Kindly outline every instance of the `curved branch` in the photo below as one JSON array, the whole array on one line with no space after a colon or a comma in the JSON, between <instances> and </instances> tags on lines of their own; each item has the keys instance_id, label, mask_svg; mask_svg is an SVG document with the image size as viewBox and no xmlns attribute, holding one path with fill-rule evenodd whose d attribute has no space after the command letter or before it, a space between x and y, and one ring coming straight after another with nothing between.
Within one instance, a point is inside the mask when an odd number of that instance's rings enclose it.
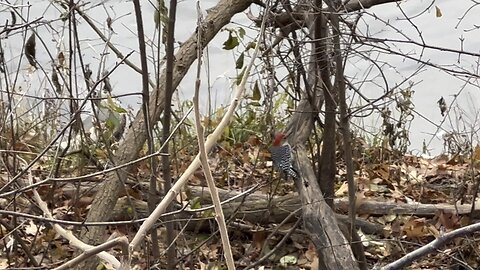
<instances>
[{"instance_id":1,"label":"curved branch","mask_svg":"<svg viewBox=\"0 0 480 270\"><path fill-rule=\"evenodd\" d=\"M465 236L471 234L480 230L480 223L476 223L468 226L457 229L451 232L447 233L426 245L407 254L403 257L396 261L391 263L386 266L381 269L383 270L387 270L402 269L411 264L415 260L434 252L448 243L458 237Z\"/></svg>"}]
</instances>

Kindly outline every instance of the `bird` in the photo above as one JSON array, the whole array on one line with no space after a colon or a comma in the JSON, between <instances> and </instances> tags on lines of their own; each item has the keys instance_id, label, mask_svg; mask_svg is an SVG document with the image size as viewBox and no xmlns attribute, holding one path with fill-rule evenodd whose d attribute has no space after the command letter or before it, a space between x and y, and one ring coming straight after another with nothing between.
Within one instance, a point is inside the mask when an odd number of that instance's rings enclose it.
<instances>
[{"instance_id":1,"label":"bird","mask_svg":"<svg viewBox=\"0 0 480 270\"><path fill-rule=\"evenodd\" d=\"M293 165L292 149L290 145L287 140L287 134L280 132L275 135L271 148L270 149L273 165L278 168L281 172L288 176L290 176L295 179L299 176Z\"/></svg>"}]
</instances>

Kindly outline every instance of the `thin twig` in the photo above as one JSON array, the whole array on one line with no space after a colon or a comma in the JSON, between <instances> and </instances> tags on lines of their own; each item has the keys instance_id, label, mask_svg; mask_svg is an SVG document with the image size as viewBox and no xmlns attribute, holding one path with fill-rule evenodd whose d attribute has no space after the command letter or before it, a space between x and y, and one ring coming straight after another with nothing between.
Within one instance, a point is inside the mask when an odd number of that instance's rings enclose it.
<instances>
[{"instance_id":1,"label":"thin twig","mask_svg":"<svg viewBox=\"0 0 480 270\"><path fill-rule=\"evenodd\" d=\"M78 110L74 113L67 124L58 133L42 151L20 172L7 183L2 187L0 189L0 193L6 190L11 184L15 182L26 172L38 161L46 154L66 131L72 125L76 118L82 111L82 109L86 104L96 88L100 83L104 80L115 70L122 64L124 60L130 56L134 52L131 52L123 59L118 63L107 73L99 80L92 86L92 88L85 97L79 106Z\"/></svg>"},{"instance_id":2,"label":"thin twig","mask_svg":"<svg viewBox=\"0 0 480 270\"><path fill-rule=\"evenodd\" d=\"M202 48L201 44L203 36L202 22L203 18L199 0L196 5L197 9L197 69L195 87L195 91L193 101L195 114L195 124L199 148L200 159L210 193L215 210L215 218L219 227L226 263L229 270L235 270L235 265L232 252L222 207L220 203L219 195L213 179L212 173L207 160L207 153L205 148L204 129L202 125L199 104L199 96L201 81L200 76L202 61Z\"/></svg>"},{"instance_id":3,"label":"thin twig","mask_svg":"<svg viewBox=\"0 0 480 270\"><path fill-rule=\"evenodd\" d=\"M128 247L128 239L125 235L120 237L116 238L94 247L90 249L86 250L81 254L73 259L70 260L58 267L53 269L54 270L59 270L70 269L75 266L79 264L81 262L99 253L100 252L107 250L116 246L122 246L124 252L128 252L128 249L125 247Z\"/></svg>"},{"instance_id":4,"label":"thin twig","mask_svg":"<svg viewBox=\"0 0 480 270\"><path fill-rule=\"evenodd\" d=\"M167 44L166 45L166 77L164 99L165 97L165 103L162 124L163 126L162 135L164 141L169 137L170 132L172 95L174 91L173 80L174 75L173 72L175 63L174 54L175 25L176 19L177 0L170 0L168 19ZM166 223L166 242L169 247L167 250L167 270L174 270L175 266L176 254L175 239L173 223ZM170 167L171 161L169 155L162 156L162 168L164 184L164 193L171 189L172 183L171 171ZM165 144L164 153L169 153L169 145ZM172 207L169 203L166 210L171 211Z\"/></svg>"},{"instance_id":5,"label":"thin twig","mask_svg":"<svg viewBox=\"0 0 480 270\"><path fill-rule=\"evenodd\" d=\"M273 254L278 251L278 250L288 239L293 233L300 224L300 223L302 220L303 219L298 219L291 229L290 229L288 233L284 235L280 242L269 252L263 256L257 261L243 269L246 270L254 268L263 262L267 259Z\"/></svg>"},{"instance_id":6,"label":"thin twig","mask_svg":"<svg viewBox=\"0 0 480 270\"><path fill-rule=\"evenodd\" d=\"M298 209L292 212L279 224L275 227L275 228L269 235L266 239L261 251L261 254L263 254L266 249L268 245L269 240L277 233L284 224L290 220L290 218L297 214L297 213L301 211L301 208Z\"/></svg>"},{"instance_id":7,"label":"thin twig","mask_svg":"<svg viewBox=\"0 0 480 270\"><path fill-rule=\"evenodd\" d=\"M138 0L133 0L137 28L140 56L142 73L142 110L144 117L145 128L147 136L147 146L149 155L154 153L153 131L152 129L151 116L149 113L149 101L150 103L148 68L147 57L145 45L145 38L141 8L140 1ZM148 197L148 203L149 211L153 211L158 199L156 180L157 180L157 173L156 158L150 158L150 187ZM156 258L160 258L160 250L158 242L158 235L156 230L150 231L152 239L151 243L152 249L152 255ZM168 150L168 144L165 145L167 152ZM167 128L169 133L169 126L168 128L164 126L163 129Z\"/></svg>"},{"instance_id":8,"label":"thin twig","mask_svg":"<svg viewBox=\"0 0 480 270\"><path fill-rule=\"evenodd\" d=\"M116 55L118 58L122 59L124 58L122 52L114 46L102 32L84 12L77 6L75 6L75 9L95 32L108 46ZM132 62L127 59L124 63L140 74L142 74L142 69L138 67ZM149 82L150 86L155 87L155 85L152 80L151 82L149 79Z\"/></svg>"},{"instance_id":9,"label":"thin twig","mask_svg":"<svg viewBox=\"0 0 480 270\"><path fill-rule=\"evenodd\" d=\"M17 194L21 192L29 190L38 186L46 184L49 182L57 181L64 182L74 182L82 180L91 178L96 176L103 175L107 174L108 172L115 171L119 169L133 165L144 160L146 160L155 156L164 155L162 152L164 147L166 143L168 143L179 128L184 122L193 109L193 107L191 107L186 114L173 130L168 139L159 149L159 150L152 154L144 156L135 160L130 161L117 166L106 169L105 170L77 177L57 178L46 178L45 180L39 181L30 185L14 190L10 192L0 193L0 198L6 197L8 196Z\"/></svg>"},{"instance_id":10,"label":"thin twig","mask_svg":"<svg viewBox=\"0 0 480 270\"><path fill-rule=\"evenodd\" d=\"M87 244L81 241L77 238L74 235L71 231L65 229L57 224L53 224L52 226L55 231L61 236L66 239L75 247L81 250L86 251L95 248L95 247ZM32 189L33 197L36 202L43 213L47 218L53 219L53 215L50 212L46 203L42 199L36 189ZM100 250L94 250L96 251L95 255L101 259L111 264L118 269L120 266L120 262L112 255L104 251ZM33 181L33 176L31 170L27 169L28 175L27 179L30 185ZM26 166L27 162L22 159Z\"/></svg>"}]
</instances>

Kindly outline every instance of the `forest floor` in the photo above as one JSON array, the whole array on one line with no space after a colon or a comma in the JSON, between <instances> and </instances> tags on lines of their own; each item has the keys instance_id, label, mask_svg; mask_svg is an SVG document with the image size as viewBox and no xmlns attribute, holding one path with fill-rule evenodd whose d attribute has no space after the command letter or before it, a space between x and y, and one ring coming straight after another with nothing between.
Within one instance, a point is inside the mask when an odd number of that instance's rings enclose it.
<instances>
[{"instance_id":1,"label":"forest floor","mask_svg":"<svg viewBox=\"0 0 480 270\"><path fill-rule=\"evenodd\" d=\"M392 151L372 147L364 150L355 160L355 178L357 185L357 204L358 218L380 228L375 233L359 231L370 268L387 264L451 231L473 223L479 219L477 211L471 204L475 201L480 179L480 147L476 148L472 156L452 155L443 155L433 158L425 158L409 155L399 155ZM277 205L270 205L267 212L264 206L252 206L251 213L243 209L239 211L241 204L264 197L270 199L286 197L293 198L297 205L285 206L290 213L299 208L293 181L282 179L272 168L267 148L253 138L246 143L229 146L218 145L210 155L211 169L225 199L231 191L236 194L249 190L249 194L242 197L235 211L226 216L234 257L240 270L250 266L272 250L272 254L257 265L257 269L315 269L318 260L314 246L301 225L295 228L296 218L302 215L298 212L288 216L289 220L280 225ZM33 202L29 190L12 197L0 197L0 209L37 216L37 218L1 214L0 225L0 269L19 267L30 269L36 265L48 269L59 265L72 257L75 250L66 240L57 236L49 223L44 221L38 209ZM212 210L199 209L209 205L208 195L203 198L188 188L176 198L176 206L192 210L174 217L177 238L176 246L179 269L226 269L223 263L223 250ZM54 217L60 220L77 221L79 226L64 225L68 229L78 232L95 195L95 187L102 182L103 177L95 177L81 182L58 182L42 185L37 189L47 203ZM477 233L453 240L436 253L430 254L410 265L407 269L477 269L480 265L480 241L476 241ZM115 221L146 217L147 205L149 163L140 163L131 171L125 192L119 202L126 203L116 208ZM166 263L165 252L157 261L146 255L151 251L144 246L142 251L134 254L135 269L150 269L157 262L162 270ZM184 148L176 153L173 164L174 179L185 169L194 155ZM339 157L337 175L336 198L347 198L347 187L343 165ZM114 224L106 226L106 230L126 235L131 239L139 227L139 222L131 225ZM190 187L206 186L203 173L199 168L189 183ZM44 165L35 167L32 171L36 180L44 179L49 172ZM70 177L95 170L85 167L69 171ZM4 169L0 175L0 185L4 185L9 179ZM159 238L163 241L166 234L164 226L158 226ZM293 229L297 229L280 245L280 240ZM253 212L263 210L261 221ZM160 251L166 250L166 245L161 242ZM336 212L346 210L339 204ZM136 203L134 208L127 201Z\"/></svg>"}]
</instances>

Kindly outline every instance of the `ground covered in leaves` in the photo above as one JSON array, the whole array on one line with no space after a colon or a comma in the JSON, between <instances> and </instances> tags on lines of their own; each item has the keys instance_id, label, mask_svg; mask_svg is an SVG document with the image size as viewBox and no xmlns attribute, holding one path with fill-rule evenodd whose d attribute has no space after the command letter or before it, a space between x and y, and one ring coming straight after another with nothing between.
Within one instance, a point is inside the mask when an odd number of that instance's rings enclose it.
<instances>
[{"instance_id":1,"label":"ground covered in leaves","mask_svg":"<svg viewBox=\"0 0 480 270\"><path fill-rule=\"evenodd\" d=\"M359 218L376 225L382 230L374 234L367 234L359 230L370 267L385 265L430 242L445 233L475 222L478 218L474 206L469 212L453 211L432 207L432 211L381 213L365 206L370 202L399 205L451 205L453 210L460 206L468 207L475 200L480 180L479 170L480 148L475 149L472 156L458 155L442 155L434 158L400 155L392 151L370 146L355 157ZM259 260L258 269L316 269L317 260L315 248L300 224L290 236L300 212L292 214L286 222L268 222L269 217L254 223L247 218L249 214L243 211L241 215L227 216L233 253L239 269L251 266ZM32 215L28 217L3 213L0 217L0 268L25 267L53 268L70 259L75 251L66 240L57 236L49 223L44 220L38 208L30 197L31 193L27 190L13 195L0 197L0 208L7 211ZM225 191L243 192L255 187L248 196L242 196L240 202L255 200L255 194L269 197L296 196L293 181L283 179L272 169L267 146L252 136L245 144L218 144L210 155L210 163L218 187ZM223 250L211 208L203 209L209 205L208 197L202 197L187 188L176 198L175 207L186 210L174 216L178 269L225 269L223 263ZM61 225L75 232L79 231L95 194L96 187L105 178L101 175L80 181L58 181L46 183L37 188L57 220L76 221L77 225ZM480 265L480 241L476 240L477 234L456 239L441 250L413 263L408 269L478 269ZM114 215L115 222L142 218L147 216L146 200L148 192L149 163L140 163L132 170L125 192L120 199ZM165 269L166 259L164 251L159 259L152 259L148 237L145 245L134 254L135 269L150 269L154 264ZM176 151L173 164L174 177L178 177L187 167L194 153L187 148ZM110 232L127 235L131 240L141 222L126 225L119 222L104 227ZM336 191L337 198L346 197L347 191L341 157L339 158ZM205 186L204 173L199 169L188 183L192 186ZM48 165L33 168L34 178L38 181L44 180L48 174ZM163 252L167 247L163 241L166 234L163 223L159 222L160 247ZM80 170L71 170L68 176L84 174L96 170L85 167ZM1 187L9 180L4 169L0 175ZM275 216L275 204L270 212ZM120 250L112 250L113 255Z\"/></svg>"}]
</instances>

